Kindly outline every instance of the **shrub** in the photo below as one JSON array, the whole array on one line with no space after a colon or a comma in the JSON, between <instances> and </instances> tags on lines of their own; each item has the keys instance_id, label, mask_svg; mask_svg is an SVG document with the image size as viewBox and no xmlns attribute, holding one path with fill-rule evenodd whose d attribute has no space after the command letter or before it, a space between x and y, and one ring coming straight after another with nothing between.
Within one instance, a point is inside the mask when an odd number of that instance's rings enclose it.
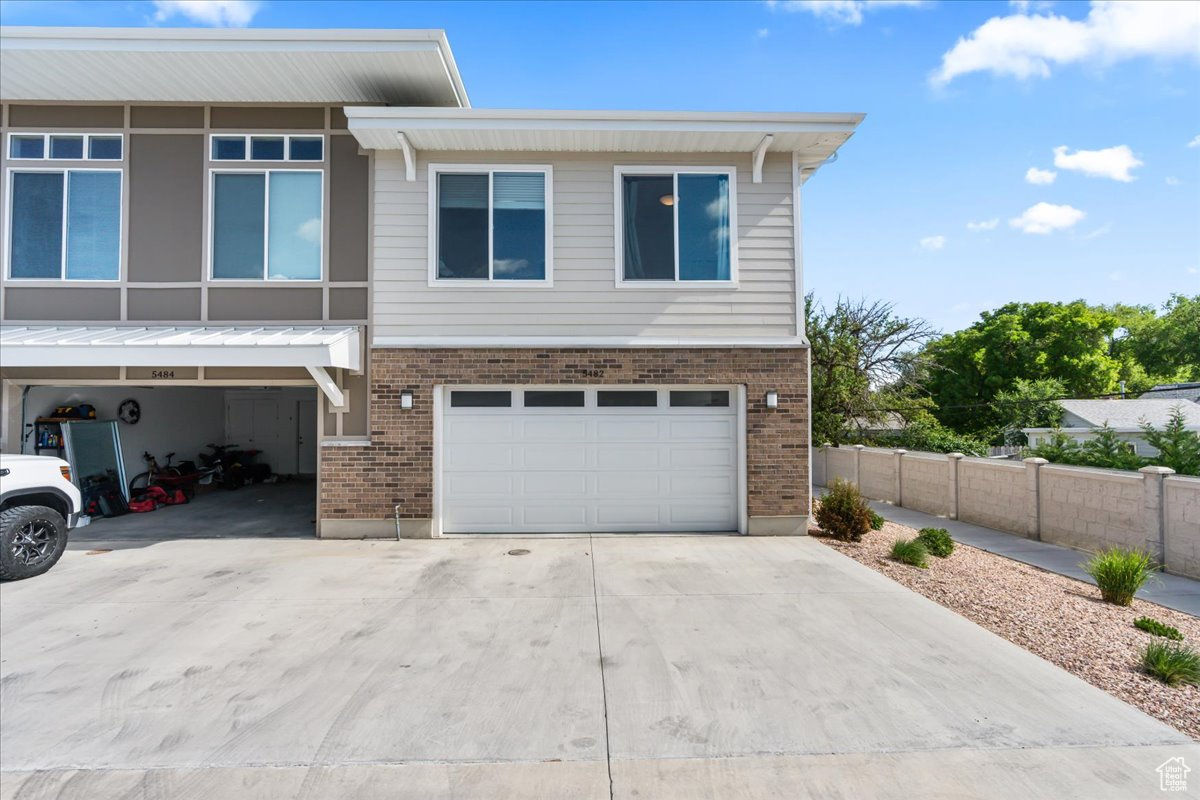
<instances>
[{"instance_id":1,"label":"shrub","mask_svg":"<svg viewBox=\"0 0 1200 800\"><path fill-rule=\"evenodd\" d=\"M873 510L870 510L870 526L871 530L877 531L882 529L885 523L885 519L879 514Z\"/></svg>"},{"instance_id":2,"label":"shrub","mask_svg":"<svg viewBox=\"0 0 1200 800\"><path fill-rule=\"evenodd\" d=\"M1114 547L1099 552L1088 561L1080 565L1083 570L1094 579L1105 601L1123 606L1131 605L1134 595L1145 583L1155 568L1149 554L1143 551Z\"/></svg>"},{"instance_id":3,"label":"shrub","mask_svg":"<svg viewBox=\"0 0 1200 800\"><path fill-rule=\"evenodd\" d=\"M928 552L924 544L918 539L905 539L901 538L894 541L891 551L891 558L902 563L921 568L926 568Z\"/></svg>"},{"instance_id":4,"label":"shrub","mask_svg":"<svg viewBox=\"0 0 1200 800\"><path fill-rule=\"evenodd\" d=\"M834 480L816 512L816 520L823 531L843 541L859 541L871 528L871 511L858 489L852 484L839 478Z\"/></svg>"},{"instance_id":5,"label":"shrub","mask_svg":"<svg viewBox=\"0 0 1200 800\"><path fill-rule=\"evenodd\" d=\"M1200 653L1187 646L1157 641L1151 641L1142 653L1142 667L1145 672L1166 684L1173 687L1185 684L1200 686Z\"/></svg>"},{"instance_id":6,"label":"shrub","mask_svg":"<svg viewBox=\"0 0 1200 800\"><path fill-rule=\"evenodd\" d=\"M948 531L941 528L924 528L919 531L917 538L930 554L942 558L946 558L953 552L955 545Z\"/></svg>"},{"instance_id":7,"label":"shrub","mask_svg":"<svg viewBox=\"0 0 1200 800\"><path fill-rule=\"evenodd\" d=\"M1153 635L1158 636L1177 641L1182 641L1184 637L1182 633L1177 629L1152 618L1143 616L1138 618L1133 622L1134 626Z\"/></svg>"}]
</instances>

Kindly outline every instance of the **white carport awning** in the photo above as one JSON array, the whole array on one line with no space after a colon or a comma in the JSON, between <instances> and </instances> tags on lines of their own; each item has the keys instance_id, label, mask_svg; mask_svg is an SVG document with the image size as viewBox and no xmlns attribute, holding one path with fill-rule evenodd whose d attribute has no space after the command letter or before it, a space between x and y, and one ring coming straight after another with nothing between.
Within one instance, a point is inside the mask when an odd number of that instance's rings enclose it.
<instances>
[{"instance_id":1,"label":"white carport awning","mask_svg":"<svg viewBox=\"0 0 1200 800\"><path fill-rule=\"evenodd\" d=\"M343 394L325 370L329 368L362 369L359 327L246 327L117 327L85 326L0 326L0 363L7 367L94 367L98 366L137 367L175 366L192 367L305 367L335 406L343 405Z\"/></svg>"}]
</instances>

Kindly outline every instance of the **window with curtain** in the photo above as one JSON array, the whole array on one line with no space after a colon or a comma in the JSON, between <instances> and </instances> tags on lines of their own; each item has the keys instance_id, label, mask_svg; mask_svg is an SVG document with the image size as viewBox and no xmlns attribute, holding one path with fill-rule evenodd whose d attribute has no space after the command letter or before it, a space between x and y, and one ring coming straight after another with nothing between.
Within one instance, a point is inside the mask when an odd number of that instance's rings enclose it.
<instances>
[{"instance_id":1,"label":"window with curtain","mask_svg":"<svg viewBox=\"0 0 1200 800\"><path fill-rule=\"evenodd\" d=\"M219 280L297 280L316 281L322 278L323 204L322 172L296 170L267 170L259 172L214 172L212 188L212 278Z\"/></svg>"},{"instance_id":2,"label":"window with curtain","mask_svg":"<svg viewBox=\"0 0 1200 800\"><path fill-rule=\"evenodd\" d=\"M84 170L15 171L10 172L11 196L9 215L9 277L15 279L52 280L118 280L120 276L121 218L121 175L120 171Z\"/></svg>"},{"instance_id":3,"label":"window with curtain","mask_svg":"<svg viewBox=\"0 0 1200 800\"><path fill-rule=\"evenodd\" d=\"M436 279L440 281L545 281L547 277L547 171L439 171L435 169L436 213Z\"/></svg>"},{"instance_id":4,"label":"window with curtain","mask_svg":"<svg viewBox=\"0 0 1200 800\"><path fill-rule=\"evenodd\" d=\"M620 244L624 281L730 281L732 276L730 173L677 171L651 174L621 173L620 178L622 240Z\"/></svg>"}]
</instances>

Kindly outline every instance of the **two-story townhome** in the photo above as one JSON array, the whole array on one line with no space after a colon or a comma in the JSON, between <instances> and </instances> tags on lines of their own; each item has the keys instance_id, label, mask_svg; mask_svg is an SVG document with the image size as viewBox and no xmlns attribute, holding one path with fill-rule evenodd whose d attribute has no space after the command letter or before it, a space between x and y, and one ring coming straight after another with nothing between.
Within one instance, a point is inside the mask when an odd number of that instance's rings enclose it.
<instances>
[{"instance_id":1,"label":"two-story townhome","mask_svg":"<svg viewBox=\"0 0 1200 800\"><path fill-rule=\"evenodd\" d=\"M29 387L219 391L224 430L289 443L272 457L300 473L311 456L316 474L318 533L330 537L425 536L460 533L701 532L804 534L810 508L808 347L803 330L800 197L804 182L839 149L862 119L859 114L522 111L470 108L443 34L423 31L128 31L7 29L3 41L4 226L3 349L6 449L18 448L29 422ZM282 407L268 405L282 390L320 398L310 457L291 451Z\"/></svg>"}]
</instances>

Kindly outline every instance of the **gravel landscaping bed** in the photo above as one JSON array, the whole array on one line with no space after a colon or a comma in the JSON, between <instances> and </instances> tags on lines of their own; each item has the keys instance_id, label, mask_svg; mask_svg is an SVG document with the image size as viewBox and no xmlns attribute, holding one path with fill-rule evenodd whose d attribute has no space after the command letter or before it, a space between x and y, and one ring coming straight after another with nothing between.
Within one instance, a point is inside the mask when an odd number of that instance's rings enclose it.
<instances>
[{"instance_id":1,"label":"gravel landscaping bed","mask_svg":"<svg viewBox=\"0 0 1200 800\"><path fill-rule=\"evenodd\" d=\"M1155 637L1132 626L1135 618L1148 615L1181 631L1188 646L1200 649L1200 619L1135 598L1132 607L1119 607L1102 601L1096 587L959 543L948 559L930 557L927 570L900 564L887 557L894 539L915 537L916 530L888 521L882 530L870 532L860 543L847 543L827 537L816 527L809 529L820 541L1068 671L1200 741L1200 688L1188 686L1171 688L1139 671L1141 650Z\"/></svg>"}]
</instances>

